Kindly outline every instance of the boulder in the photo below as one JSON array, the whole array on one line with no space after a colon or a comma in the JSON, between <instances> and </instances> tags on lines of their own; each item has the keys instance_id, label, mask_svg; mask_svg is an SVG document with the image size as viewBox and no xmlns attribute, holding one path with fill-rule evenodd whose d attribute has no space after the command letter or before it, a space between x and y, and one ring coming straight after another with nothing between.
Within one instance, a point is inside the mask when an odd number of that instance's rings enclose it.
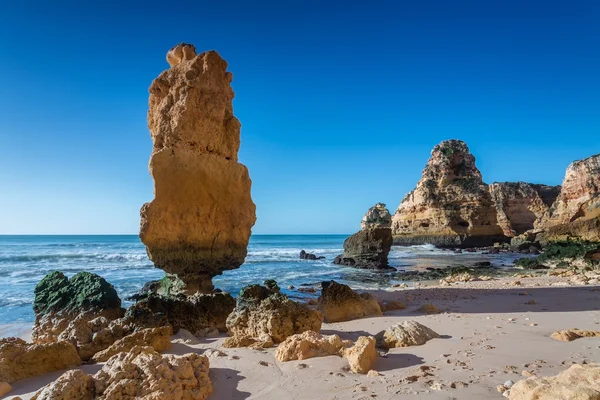
<instances>
[{"instance_id":1,"label":"boulder","mask_svg":"<svg viewBox=\"0 0 600 400\"><path fill-rule=\"evenodd\" d=\"M591 337L600 337L600 331L585 330L581 330L576 328L572 328L574 329L563 330L555 332L550 336L556 340L569 342L580 338Z\"/></svg>"},{"instance_id":2,"label":"boulder","mask_svg":"<svg viewBox=\"0 0 600 400\"><path fill-rule=\"evenodd\" d=\"M214 50L196 55L194 46L187 44L180 44L169 51L167 58L171 67L159 75L150 86L148 124L153 143L149 169L154 182L154 200L142 206L140 236L146 247L148 255L155 265L170 274L177 275L185 284L184 291L189 294L200 291L205 293L213 291L212 278L226 270L238 268L244 261L251 230L256 220L254 203L251 198L251 182L247 168L238 162L238 152L240 145L240 123L234 115L232 103L234 95L231 85L232 75L227 69L227 62Z\"/></svg>"},{"instance_id":3,"label":"boulder","mask_svg":"<svg viewBox=\"0 0 600 400\"><path fill-rule=\"evenodd\" d=\"M560 191L561 186L551 186L527 183L523 182L498 182L489 185L489 190L497 212L497 221L502 229L505 236L512 237L522 234L534 228L534 222L543 216L556 199Z\"/></svg>"},{"instance_id":4,"label":"boulder","mask_svg":"<svg viewBox=\"0 0 600 400\"><path fill-rule=\"evenodd\" d=\"M31 400L89 400L94 399L95 389L95 382L91 376L78 369L74 369L66 372L57 379L41 389L33 396Z\"/></svg>"},{"instance_id":5,"label":"boulder","mask_svg":"<svg viewBox=\"0 0 600 400\"><path fill-rule=\"evenodd\" d=\"M147 346L151 347L156 351L161 353L167 350L171 347L170 337L172 333L172 328L169 326L162 326L164 327L153 328L149 328L138 331L124 337L116 341L105 350L95 353L91 360L94 362L104 362L114 355L123 352L128 352L133 348L137 346Z\"/></svg>"},{"instance_id":6,"label":"boulder","mask_svg":"<svg viewBox=\"0 0 600 400\"><path fill-rule=\"evenodd\" d=\"M276 343L280 343L290 336L307 331L320 331L323 319L322 314L318 311L310 308L303 304L292 301L285 295L281 293L279 288L273 280L265 281L265 286L257 285L250 285L243 288L236 299L236 307L227 319L226 324L231 337L224 342L223 347L239 347L253 345L261 347L269 347Z\"/></svg>"},{"instance_id":7,"label":"boulder","mask_svg":"<svg viewBox=\"0 0 600 400\"><path fill-rule=\"evenodd\" d=\"M508 398L512 400L564 400L568 399L577 400L600 400L600 365L596 364L589 364L583 365L575 364L568 369L554 376L546 377L531 377L527 379L516 382L509 390Z\"/></svg>"},{"instance_id":8,"label":"boulder","mask_svg":"<svg viewBox=\"0 0 600 400\"><path fill-rule=\"evenodd\" d=\"M371 295L367 293L359 294L353 291L349 286L332 281L322 282L322 291L319 299L320 307L327 323L347 321L373 315L383 315L382 311L376 299Z\"/></svg>"},{"instance_id":9,"label":"boulder","mask_svg":"<svg viewBox=\"0 0 600 400\"><path fill-rule=\"evenodd\" d=\"M367 228L356 233L347 238L344 242L344 254L337 256L334 260L335 264L359 268L379 270L394 270L388 264L388 255L392 245L392 236L390 228Z\"/></svg>"},{"instance_id":10,"label":"boulder","mask_svg":"<svg viewBox=\"0 0 600 400\"><path fill-rule=\"evenodd\" d=\"M344 357L348 360L351 371L358 373L365 374L370 371L378 356L375 345L376 345L376 341L374 337L370 336L360 336L354 345L354 346L344 350Z\"/></svg>"},{"instance_id":11,"label":"boulder","mask_svg":"<svg viewBox=\"0 0 600 400\"><path fill-rule=\"evenodd\" d=\"M391 228L392 221L392 217L389 211L384 203L378 203L369 209L363 218L361 222L361 229L382 228Z\"/></svg>"},{"instance_id":12,"label":"boulder","mask_svg":"<svg viewBox=\"0 0 600 400\"><path fill-rule=\"evenodd\" d=\"M466 144L459 140L447 140L434 147L417 187L404 198L392 218L392 232L395 244L410 245L431 243L441 247L476 247L488 246L507 240L497 222L497 211L487 186L475 164L475 157L470 153Z\"/></svg>"},{"instance_id":13,"label":"boulder","mask_svg":"<svg viewBox=\"0 0 600 400\"><path fill-rule=\"evenodd\" d=\"M39 282L34 290L35 296L33 306L36 318L32 333L32 338L35 343L48 343L57 341L59 336L75 318L84 314L89 320L101 316L111 320L121 317L125 311L121 308L121 301L114 287L103 278L95 274L87 272L81 272L76 274L69 279L59 271L52 271Z\"/></svg>"},{"instance_id":14,"label":"boulder","mask_svg":"<svg viewBox=\"0 0 600 400\"><path fill-rule=\"evenodd\" d=\"M322 335L313 331L307 331L300 334L291 335L281 343L276 349L275 356L279 362L283 362L293 360L302 360L317 357L321 357L333 355L341 355L342 350L353 345L352 341L347 340L343 340L337 335Z\"/></svg>"},{"instance_id":15,"label":"boulder","mask_svg":"<svg viewBox=\"0 0 600 400\"><path fill-rule=\"evenodd\" d=\"M47 373L80 365L81 360L74 346L66 342L58 342L43 344L30 344L19 338L10 337L8 338L0 339L0 382L6 382L10 384L19 380Z\"/></svg>"},{"instance_id":16,"label":"boulder","mask_svg":"<svg viewBox=\"0 0 600 400\"><path fill-rule=\"evenodd\" d=\"M419 346L424 344L429 340L440 337L438 334L429 328L413 320L406 320L392 326L376 335L377 342L377 346L386 349L400 347Z\"/></svg>"}]
</instances>

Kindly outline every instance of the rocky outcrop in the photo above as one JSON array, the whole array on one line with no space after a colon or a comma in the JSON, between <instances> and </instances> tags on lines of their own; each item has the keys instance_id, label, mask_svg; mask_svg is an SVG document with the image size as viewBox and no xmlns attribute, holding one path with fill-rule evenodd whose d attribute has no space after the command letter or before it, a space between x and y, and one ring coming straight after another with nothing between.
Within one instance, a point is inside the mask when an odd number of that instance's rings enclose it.
<instances>
[{"instance_id":1,"label":"rocky outcrop","mask_svg":"<svg viewBox=\"0 0 600 400\"><path fill-rule=\"evenodd\" d=\"M459 140L447 140L434 147L430 158L415 189L404 198L392 219L392 232L395 244L408 245L430 243L443 247L463 247L486 246L506 239L497 221L496 210L487 186L475 164L475 157L470 153L466 144Z\"/></svg>"},{"instance_id":2,"label":"rocky outcrop","mask_svg":"<svg viewBox=\"0 0 600 400\"><path fill-rule=\"evenodd\" d=\"M87 272L80 272L68 279L62 272L54 271L46 275L37 285L34 291L35 296L33 306L36 318L32 333L32 338L35 343L49 343L57 341L59 336L76 317L85 318L89 320L102 316L110 320L121 317L125 311L121 308L121 301L114 287L101 277L95 274Z\"/></svg>"},{"instance_id":3,"label":"rocky outcrop","mask_svg":"<svg viewBox=\"0 0 600 400\"><path fill-rule=\"evenodd\" d=\"M370 336L360 336L354 345L354 346L344 350L344 357L348 360L351 371L357 373L365 374L370 371L377 358L376 341L374 337Z\"/></svg>"},{"instance_id":4,"label":"rocky outcrop","mask_svg":"<svg viewBox=\"0 0 600 400\"><path fill-rule=\"evenodd\" d=\"M417 346L425 344L429 340L440 337L436 332L425 326L413 320L406 320L392 326L384 331L380 332L376 337L377 341L377 346L386 349L401 347Z\"/></svg>"},{"instance_id":5,"label":"rocky outcrop","mask_svg":"<svg viewBox=\"0 0 600 400\"><path fill-rule=\"evenodd\" d=\"M95 353L91 360L94 362L104 362L114 355L123 352L128 352L136 346L147 346L151 347L156 351L161 353L169 349L171 346L170 336L172 335L172 330L170 326L162 326L164 327L153 328L149 328L138 331L124 337L116 341L105 350Z\"/></svg>"},{"instance_id":6,"label":"rocky outcrop","mask_svg":"<svg viewBox=\"0 0 600 400\"><path fill-rule=\"evenodd\" d=\"M226 319L235 307L236 301L229 293L223 293L203 294L198 293L190 296L181 294L172 296L168 296L150 293L127 310L127 315L132 320L147 327L161 326L167 324L172 326L175 334L182 328L198 336L206 336L206 333L214 331L227 332Z\"/></svg>"},{"instance_id":7,"label":"rocky outcrop","mask_svg":"<svg viewBox=\"0 0 600 400\"><path fill-rule=\"evenodd\" d=\"M542 242L549 242L563 240L572 237L590 241L600 241L600 154L581 160L575 161L567 168L560 193L556 200L546 213L535 224L535 230L542 233L537 235L536 239Z\"/></svg>"},{"instance_id":8,"label":"rocky outcrop","mask_svg":"<svg viewBox=\"0 0 600 400\"><path fill-rule=\"evenodd\" d=\"M178 356L170 355L162 356L150 347L136 346L128 352L122 352L114 356L93 376L88 375L78 370L69 371L36 393L33 400L97 400L154 399L205 400L213 393L212 384L209 377L209 361L207 357L194 353Z\"/></svg>"},{"instance_id":9,"label":"rocky outcrop","mask_svg":"<svg viewBox=\"0 0 600 400\"><path fill-rule=\"evenodd\" d=\"M321 357L333 355L341 355L342 349L353 346L353 342L348 340L343 340L337 335L322 335L313 331L307 331L300 334L296 334L289 337L278 346L276 350L275 355L278 361L283 362L293 360L302 360L317 357Z\"/></svg>"},{"instance_id":10,"label":"rocky outcrop","mask_svg":"<svg viewBox=\"0 0 600 400\"><path fill-rule=\"evenodd\" d=\"M299 257L300 259L307 260L316 260L323 259L326 257L322 256L316 256L315 254L309 253L304 250L301 250Z\"/></svg>"},{"instance_id":11,"label":"rocky outcrop","mask_svg":"<svg viewBox=\"0 0 600 400\"><path fill-rule=\"evenodd\" d=\"M489 185L489 190L497 212L497 221L506 237L514 237L534 228L535 221L543 216L556 199L560 191L561 186L552 186L533 184L522 182L499 182Z\"/></svg>"},{"instance_id":12,"label":"rocky outcrop","mask_svg":"<svg viewBox=\"0 0 600 400\"><path fill-rule=\"evenodd\" d=\"M527 379L519 381L512 386L507 397L512 400L565 400L567 399L596 400L600 399L600 365L596 364L581 365L577 364L555 376L547 377L531 377Z\"/></svg>"},{"instance_id":13,"label":"rocky outcrop","mask_svg":"<svg viewBox=\"0 0 600 400\"><path fill-rule=\"evenodd\" d=\"M323 317L321 313L302 304L293 301L281 292L274 280L265 281L265 286L257 285L250 285L243 288L236 299L236 306L234 310L229 316L226 323L231 337L224 342L223 347L240 347L244 346L269 347L276 343L280 343L290 336L308 331L320 332Z\"/></svg>"},{"instance_id":14,"label":"rocky outcrop","mask_svg":"<svg viewBox=\"0 0 600 400\"><path fill-rule=\"evenodd\" d=\"M154 181L154 199L142 207L140 237L156 267L178 276L185 284L185 292L190 293L212 291L212 278L226 270L238 268L244 261L251 230L255 220L255 208L250 195L251 181L246 167L238 162L238 152L240 144L240 124L233 114L232 102L234 93L231 87L232 75L227 69L227 63L213 50L196 55L193 45L181 44L170 50L167 58L171 66L153 81L150 87L148 123L153 143L149 169Z\"/></svg>"},{"instance_id":15,"label":"rocky outcrop","mask_svg":"<svg viewBox=\"0 0 600 400\"><path fill-rule=\"evenodd\" d=\"M337 256L334 260L335 264L348 266L358 268L379 270L394 269L388 265L388 255L392 245L392 236L390 228L369 228L360 231L347 238L344 242L344 254Z\"/></svg>"},{"instance_id":16,"label":"rocky outcrop","mask_svg":"<svg viewBox=\"0 0 600 400\"><path fill-rule=\"evenodd\" d=\"M0 339L0 382L12 383L16 381L50 372L77 366L82 363L74 346L66 342L59 342L43 344L30 344L19 338L9 337L11 338Z\"/></svg>"},{"instance_id":17,"label":"rocky outcrop","mask_svg":"<svg viewBox=\"0 0 600 400\"><path fill-rule=\"evenodd\" d=\"M377 301L372 295L367 293L359 294L353 291L349 286L338 283L334 281L326 281L322 283L322 291L319 300L319 304L324 316L326 322L330 323L347 321L373 315L383 315L382 311Z\"/></svg>"},{"instance_id":18,"label":"rocky outcrop","mask_svg":"<svg viewBox=\"0 0 600 400\"><path fill-rule=\"evenodd\" d=\"M392 221L392 217L389 211L384 203L378 203L369 209L363 218L361 222L361 229L380 228L391 228Z\"/></svg>"}]
</instances>

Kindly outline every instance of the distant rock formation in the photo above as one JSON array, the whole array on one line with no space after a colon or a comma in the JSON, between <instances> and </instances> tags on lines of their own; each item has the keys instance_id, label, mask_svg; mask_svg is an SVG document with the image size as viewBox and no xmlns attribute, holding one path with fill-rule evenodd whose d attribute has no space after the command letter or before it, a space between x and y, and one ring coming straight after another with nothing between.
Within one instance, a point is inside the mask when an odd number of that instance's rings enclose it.
<instances>
[{"instance_id":1,"label":"distant rock formation","mask_svg":"<svg viewBox=\"0 0 600 400\"><path fill-rule=\"evenodd\" d=\"M378 203L369 209L363 218L361 222L361 229L380 228L390 228L392 223L392 217L389 211L384 203Z\"/></svg>"},{"instance_id":2,"label":"distant rock formation","mask_svg":"<svg viewBox=\"0 0 600 400\"><path fill-rule=\"evenodd\" d=\"M185 283L184 291L188 293L213 291L212 278L226 270L238 268L244 261L252 226L255 222L255 206L250 196L251 181L246 167L236 161L240 143L240 124L233 112L232 102L234 93L231 87L232 75L227 69L227 63L213 50L196 55L194 45L180 44L169 51L167 59L171 67L159 75L150 86L148 123L153 143L149 169L154 181L154 200L142 206L140 237L156 267L176 275Z\"/></svg>"},{"instance_id":3,"label":"distant rock formation","mask_svg":"<svg viewBox=\"0 0 600 400\"><path fill-rule=\"evenodd\" d=\"M591 241L600 241L600 153L582 160L576 161L568 166L559 196L549 209L535 224L535 231L540 232L537 236L537 240L546 242L563 240L573 237Z\"/></svg>"},{"instance_id":4,"label":"distant rock formation","mask_svg":"<svg viewBox=\"0 0 600 400\"><path fill-rule=\"evenodd\" d=\"M506 237L513 237L534 228L534 224L536 220L542 217L556 199L560 191L561 186L551 186L527 183L523 182L499 182L489 185L489 192L496 207L497 215L497 221Z\"/></svg>"},{"instance_id":5,"label":"distant rock formation","mask_svg":"<svg viewBox=\"0 0 600 400\"><path fill-rule=\"evenodd\" d=\"M299 258L305 260L316 260L323 259L326 257L322 256L318 256L312 253L309 253L302 249L299 255Z\"/></svg>"},{"instance_id":6,"label":"distant rock formation","mask_svg":"<svg viewBox=\"0 0 600 400\"><path fill-rule=\"evenodd\" d=\"M497 222L497 213L487 186L475 164L475 159L464 142L459 140L449 140L442 142L434 148L416 188L403 199L392 219L392 231L395 244L408 245L430 243L444 247L461 247L484 246L506 239L501 228Z\"/></svg>"}]
</instances>

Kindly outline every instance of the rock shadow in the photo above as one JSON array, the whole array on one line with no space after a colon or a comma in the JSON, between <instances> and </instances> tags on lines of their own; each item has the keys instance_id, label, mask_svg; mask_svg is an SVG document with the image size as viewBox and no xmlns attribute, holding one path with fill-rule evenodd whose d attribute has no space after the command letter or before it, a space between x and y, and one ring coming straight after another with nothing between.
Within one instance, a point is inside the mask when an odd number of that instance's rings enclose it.
<instances>
[{"instance_id":1,"label":"rock shadow","mask_svg":"<svg viewBox=\"0 0 600 400\"><path fill-rule=\"evenodd\" d=\"M213 395L210 396L211 400L240 400L249 398L252 393L239 391L237 387L240 381L246 379L246 377L242 376L239 371L227 368L215 368L211 367L209 372L213 387Z\"/></svg>"},{"instance_id":2,"label":"rock shadow","mask_svg":"<svg viewBox=\"0 0 600 400\"><path fill-rule=\"evenodd\" d=\"M362 331L349 331L327 330L321 330L320 333L324 335L330 335L337 334L341 339L346 340L350 340L355 341L361 336L374 336L374 335L368 332Z\"/></svg>"},{"instance_id":3,"label":"rock shadow","mask_svg":"<svg viewBox=\"0 0 600 400\"><path fill-rule=\"evenodd\" d=\"M378 357L376 362L373 368L374 369L380 372L396 370L417 366L425 363L424 358L416 356L412 354L400 353L389 353L384 357Z\"/></svg>"}]
</instances>

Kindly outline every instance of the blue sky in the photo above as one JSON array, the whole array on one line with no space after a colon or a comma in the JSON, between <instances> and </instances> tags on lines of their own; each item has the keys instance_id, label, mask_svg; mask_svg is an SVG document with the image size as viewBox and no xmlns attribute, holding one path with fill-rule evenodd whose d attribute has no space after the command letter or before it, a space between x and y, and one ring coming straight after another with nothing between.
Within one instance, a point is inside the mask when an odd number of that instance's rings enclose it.
<instances>
[{"instance_id":1,"label":"blue sky","mask_svg":"<svg viewBox=\"0 0 600 400\"><path fill-rule=\"evenodd\" d=\"M559 185L569 162L600 152L600 1L407 1L365 2L339 1L219 2L35 1L3 2L0 21L0 233L138 233L139 207L152 198L152 182L147 170L151 142L146 123L148 85L166 67L165 54L170 47L183 41L194 43L199 51L215 49L227 60L234 75L235 113L242 123L241 161L249 167L258 217L254 233L350 233L358 229L361 217L371 205L382 200L392 212L418 179L434 144L451 137L467 141L486 182L516 180Z\"/></svg>"}]
</instances>

